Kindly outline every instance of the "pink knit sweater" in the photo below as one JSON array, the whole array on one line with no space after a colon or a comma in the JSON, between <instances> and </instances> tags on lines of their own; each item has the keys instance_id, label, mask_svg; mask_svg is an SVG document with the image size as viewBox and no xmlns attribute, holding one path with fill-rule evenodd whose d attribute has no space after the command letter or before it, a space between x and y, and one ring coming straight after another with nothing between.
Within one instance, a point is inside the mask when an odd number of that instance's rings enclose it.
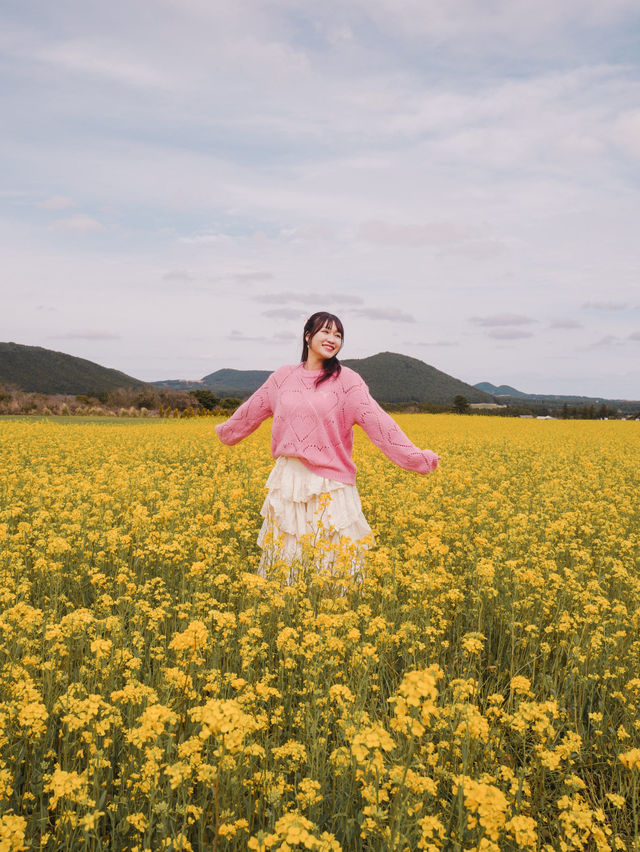
<instances>
[{"instance_id":1,"label":"pink knit sweater","mask_svg":"<svg viewBox=\"0 0 640 852\"><path fill-rule=\"evenodd\" d=\"M339 376L330 378L315 388L315 380L323 371L309 371L301 364L284 366L275 371L259 389L235 411L231 418L215 427L219 438L225 444L233 445L252 433L267 417L273 416L271 448L273 457L290 456L299 458L309 470L322 476L348 484L355 484L356 467L351 457L353 444L352 426L356 424L362 427L372 441L390 459L403 468L425 474L435 471L439 457L430 450L421 450L410 441L391 417L372 398L364 381L355 371L343 366Z\"/></svg>"}]
</instances>

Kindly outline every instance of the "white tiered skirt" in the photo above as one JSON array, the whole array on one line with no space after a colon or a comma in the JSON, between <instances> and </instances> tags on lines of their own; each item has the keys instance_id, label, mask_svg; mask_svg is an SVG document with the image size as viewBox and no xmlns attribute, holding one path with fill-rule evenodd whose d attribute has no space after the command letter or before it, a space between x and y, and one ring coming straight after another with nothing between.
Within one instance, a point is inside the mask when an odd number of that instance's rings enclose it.
<instances>
[{"instance_id":1,"label":"white tiered skirt","mask_svg":"<svg viewBox=\"0 0 640 852\"><path fill-rule=\"evenodd\" d=\"M361 502L356 486L323 477L310 471L299 459L292 457L279 457L266 482L268 492L261 510L264 521L256 542L263 550L260 566L261 572L276 559L291 561L311 558L324 567L335 561L338 553L350 548L353 555L362 556L362 552L375 543L371 529L362 512Z\"/></svg>"}]
</instances>

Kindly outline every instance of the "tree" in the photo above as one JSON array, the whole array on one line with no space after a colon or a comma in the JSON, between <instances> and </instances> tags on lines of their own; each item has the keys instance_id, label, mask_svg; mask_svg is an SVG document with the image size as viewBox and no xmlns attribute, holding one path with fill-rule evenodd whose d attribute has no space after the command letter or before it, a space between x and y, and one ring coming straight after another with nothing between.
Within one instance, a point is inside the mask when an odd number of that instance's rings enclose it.
<instances>
[{"instance_id":1,"label":"tree","mask_svg":"<svg viewBox=\"0 0 640 852\"><path fill-rule=\"evenodd\" d=\"M211 391L207 389L198 389L190 392L193 397L195 397L202 407L208 410L212 410L219 405L219 398Z\"/></svg>"},{"instance_id":2,"label":"tree","mask_svg":"<svg viewBox=\"0 0 640 852\"><path fill-rule=\"evenodd\" d=\"M458 413L462 414L467 412L469 408L469 402L465 396L459 394L454 397L453 404L454 410Z\"/></svg>"}]
</instances>

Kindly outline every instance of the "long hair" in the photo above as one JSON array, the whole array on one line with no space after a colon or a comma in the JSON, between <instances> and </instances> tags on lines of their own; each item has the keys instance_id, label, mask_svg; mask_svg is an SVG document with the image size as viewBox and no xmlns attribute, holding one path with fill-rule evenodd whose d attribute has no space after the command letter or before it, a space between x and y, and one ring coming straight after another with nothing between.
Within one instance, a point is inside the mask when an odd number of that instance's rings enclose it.
<instances>
[{"instance_id":1,"label":"long hair","mask_svg":"<svg viewBox=\"0 0 640 852\"><path fill-rule=\"evenodd\" d=\"M336 316L327 312L316 312L306 322L303 330L303 334L301 362L306 362L308 355L308 344L306 339L308 334L310 339L319 331L327 325L334 325L336 329L340 334L344 343L344 331L342 321ZM333 376L339 376L341 369L341 365L336 356L332 356L323 362L323 374L316 379L315 385L316 387Z\"/></svg>"}]
</instances>

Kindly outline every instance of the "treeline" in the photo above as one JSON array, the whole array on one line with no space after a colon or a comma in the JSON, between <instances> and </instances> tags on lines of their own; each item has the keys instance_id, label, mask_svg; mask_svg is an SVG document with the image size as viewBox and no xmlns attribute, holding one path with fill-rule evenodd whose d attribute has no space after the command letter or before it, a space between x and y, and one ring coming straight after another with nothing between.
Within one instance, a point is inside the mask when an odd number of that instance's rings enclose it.
<instances>
[{"instance_id":1,"label":"treeline","mask_svg":"<svg viewBox=\"0 0 640 852\"><path fill-rule=\"evenodd\" d=\"M557 419L599 420L620 419L640 419L640 405L636 403L623 403L624 408L620 407L613 408L605 403L596 404L590 403L571 405L565 402L553 404L543 400L530 400L524 401L513 399L504 402L497 408L472 407L463 395L457 395L448 410L463 414L477 414L506 417L551 417Z\"/></svg>"},{"instance_id":2,"label":"treeline","mask_svg":"<svg viewBox=\"0 0 640 852\"><path fill-rule=\"evenodd\" d=\"M219 414L227 415L239 405L241 400L231 397L220 397L207 390L177 391L161 388L147 388L140 390L121 388L75 395L61 394L48 394L25 392L13 387L0 386L0 415L69 416L112 417L116 416L137 417L186 417Z\"/></svg>"},{"instance_id":3,"label":"treeline","mask_svg":"<svg viewBox=\"0 0 640 852\"><path fill-rule=\"evenodd\" d=\"M0 415L115 417L194 417L212 415L228 415L244 401L235 397L222 397L207 389L181 391L158 387L151 387L140 390L123 388L75 395L34 393L0 385ZM454 413L512 417L553 417L559 419L640 419L640 408L614 409L607 404L559 405L512 400L501 408L472 408L464 395L457 395L451 404L410 402L406 403L382 403L387 411L401 413Z\"/></svg>"}]
</instances>

